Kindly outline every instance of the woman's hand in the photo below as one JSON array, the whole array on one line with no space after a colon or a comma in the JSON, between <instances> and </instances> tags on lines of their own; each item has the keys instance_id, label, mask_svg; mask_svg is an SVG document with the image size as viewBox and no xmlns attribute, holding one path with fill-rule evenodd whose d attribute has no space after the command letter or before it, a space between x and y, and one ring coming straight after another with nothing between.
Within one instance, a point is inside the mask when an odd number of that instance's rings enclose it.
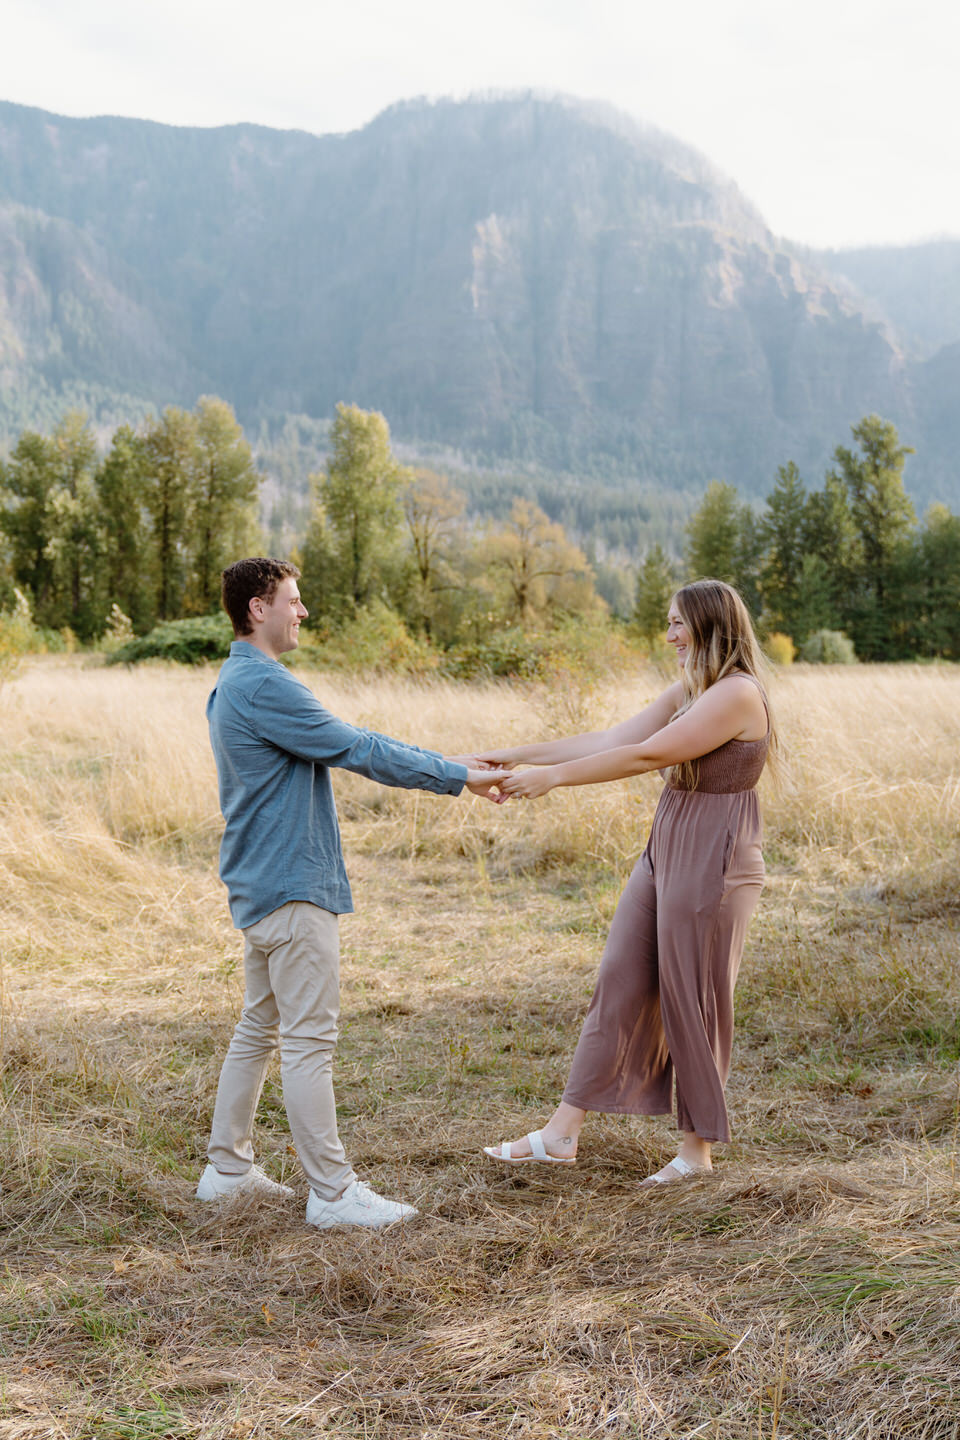
<instances>
[{"instance_id":1,"label":"woman's hand","mask_svg":"<svg viewBox=\"0 0 960 1440\"><path fill-rule=\"evenodd\" d=\"M481 755L475 752L469 754L447 755L443 757L445 761L464 765L468 770L501 768L500 763L489 759L486 754Z\"/></svg>"},{"instance_id":2,"label":"woman's hand","mask_svg":"<svg viewBox=\"0 0 960 1440\"><path fill-rule=\"evenodd\" d=\"M507 798L537 798L549 792L557 782L556 771L560 768L556 766L544 766L517 773L510 773L500 783L501 794Z\"/></svg>"},{"instance_id":3,"label":"woman's hand","mask_svg":"<svg viewBox=\"0 0 960 1440\"><path fill-rule=\"evenodd\" d=\"M503 768L510 768L517 763L515 752L507 749L499 750L486 750L479 752L476 758L479 762Z\"/></svg>"}]
</instances>

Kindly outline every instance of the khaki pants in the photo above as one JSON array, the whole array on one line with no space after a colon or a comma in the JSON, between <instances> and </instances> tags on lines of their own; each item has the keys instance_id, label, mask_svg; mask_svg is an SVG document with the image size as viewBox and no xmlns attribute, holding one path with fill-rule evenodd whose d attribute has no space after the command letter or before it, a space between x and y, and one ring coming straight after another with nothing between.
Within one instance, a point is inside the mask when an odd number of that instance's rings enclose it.
<instances>
[{"instance_id":1,"label":"khaki pants","mask_svg":"<svg viewBox=\"0 0 960 1440\"><path fill-rule=\"evenodd\" d=\"M207 1156L217 1170L225 1174L244 1174L254 1160L252 1137L254 1119L269 1062L279 1043L284 1103L298 1157L310 1186L326 1201L338 1198L355 1177L338 1137L331 1065L338 1035L339 985L339 917L307 902L296 901L286 904L245 930L245 993L243 1011L232 1038L220 1076Z\"/></svg>"}]
</instances>

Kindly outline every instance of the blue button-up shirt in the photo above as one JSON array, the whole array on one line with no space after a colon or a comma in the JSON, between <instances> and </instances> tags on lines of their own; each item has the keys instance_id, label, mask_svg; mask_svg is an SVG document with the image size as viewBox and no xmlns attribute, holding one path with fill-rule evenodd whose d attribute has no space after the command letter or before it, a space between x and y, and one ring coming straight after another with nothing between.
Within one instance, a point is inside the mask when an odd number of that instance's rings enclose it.
<instances>
[{"instance_id":1,"label":"blue button-up shirt","mask_svg":"<svg viewBox=\"0 0 960 1440\"><path fill-rule=\"evenodd\" d=\"M218 773L220 804L226 825L220 852L220 874L227 887L233 923L242 930L291 900L307 901L336 914L354 909L343 857L329 767L342 767L387 785L457 795L464 788L466 768L429 751L345 723L326 710L295 675L248 642L234 641L208 702L206 711Z\"/></svg>"}]
</instances>

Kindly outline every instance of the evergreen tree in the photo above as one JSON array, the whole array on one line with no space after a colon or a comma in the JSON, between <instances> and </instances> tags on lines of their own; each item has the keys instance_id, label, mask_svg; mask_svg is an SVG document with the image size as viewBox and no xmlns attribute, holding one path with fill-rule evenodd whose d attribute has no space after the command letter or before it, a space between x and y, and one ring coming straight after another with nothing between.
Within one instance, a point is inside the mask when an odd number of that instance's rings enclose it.
<instances>
[{"instance_id":1,"label":"evergreen tree","mask_svg":"<svg viewBox=\"0 0 960 1440\"><path fill-rule=\"evenodd\" d=\"M845 486L835 474L827 473L822 491L812 493L808 498L804 528L804 555L799 584L798 602L801 627L805 633L824 628L846 631L850 623L851 613L861 562L861 546L854 524Z\"/></svg>"},{"instance_id":2,"label":"evergreen tree","mask_svg":"<svg viewBox=\"0 0 960 1440\"><path fill-rule=\"evenodd\" d=\"M740 501L737 490L727 483L712 481L705 492L702 502L687 524L687 568L690 578L714 578L726 581L737 589L750 609L756 614L759 604L758 576L762 541L761 534L750 507Z\"/></svg>"},{"instance_id":3,"label":"evergreen tree","mask_svg":"<svg viewBox=\"0 0 960 1440\"><path fill-rule=\"evenodd\" d=\"M788 634L799 645L806 636L802 615L800 590L803 568L807 505L807 494L796 465L792 461L778 469L775 485L766 502L766 508L760 523L760 535L763 549L758 575L766 629Z\"/></svg>"},{"instance_id":4,"label":"evergreen tree","mask_svg":"<svg viewBox=\"0 0 960 1440\"><path fill-rule=\"evenodd\" d=\"M735 560L735 569L732 582L752 615L759 618L761 609L760 573L764 544L762 527L750 505L745 502L740 508L740 531Z\"/></svg>"},{"instance_id":5,"label":"evergreen tree","mask_svg":"<svg viewBox=\"0 0 960 1440\"><path fill-rule=\"evenodd\" d=\"M816 631L825 630L842 630L838 607L835 596L835 579L822 555L808 551L803 554L797 585L797 594L792 637L805 639Z\"/></svg>"},{"instance_id":6,"label":"evergreen tree","mask_svg":"<svg viewBox=\"0 0 960 1440\"><path fill-rule=\"evenodd\" d=\"M648 644L662 636L667 626L667 614L670 602L677 588L677 579L674 566L660 545L656 544L648 551L641 564L637 578L633 620L640 635Z\"/></svg>"},{"instance_id":7,"label":"evergreen tree","mask_svg":"<svg viewBox=\"0 0 960 1440\"><path fill-rule=\"evenodd\" d=\"M736 489L731 485L717 481L711 481L700 504L686 525L687 541L687 568L691 578L717 578L733 584L739 567L738 562L741 537L741 504Z\"/></svg>"},{"instance_id":8,"label":"evergreen tree","mask_svg":"<svg viewBox=\"0 0 960 1440\"><path fill-rule=\"evenodd\" d=\"M921 598L918 607L913 637L913 650L920 655L960 661L960 515L952 514L944 505L935 505L928 511L917 545L919 570L921 578Z\"/></svg>"}]
</instances>

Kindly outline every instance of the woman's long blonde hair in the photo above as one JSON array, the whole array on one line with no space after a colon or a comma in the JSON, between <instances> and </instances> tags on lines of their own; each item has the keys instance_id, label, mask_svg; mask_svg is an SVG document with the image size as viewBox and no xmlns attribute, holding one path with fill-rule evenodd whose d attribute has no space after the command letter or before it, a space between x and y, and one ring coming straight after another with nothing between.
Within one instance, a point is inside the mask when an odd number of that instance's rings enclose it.
<instances>
[{"instance_id":1,"label":"woman's long blonde hair","mask_svg":"<svg viewBox=\"0 0 960 1440\"><path fill-rule=\"evenodd\" d=\"M713 684L731 673L749 674L760 685L766 703L769 722L768 760L776 771L779 752L779 743L767 692L768 667L757 640L748 611L739 593L727 583L717 579L707 578L693 581L681 587L674 595L672 603L678 611L689 636L690 646L682 674L684 698L674 717L683 713ZM685 788L697 787L698 761L687 761L672 767L671 780Z\"/></svg>"}]
</instances>

